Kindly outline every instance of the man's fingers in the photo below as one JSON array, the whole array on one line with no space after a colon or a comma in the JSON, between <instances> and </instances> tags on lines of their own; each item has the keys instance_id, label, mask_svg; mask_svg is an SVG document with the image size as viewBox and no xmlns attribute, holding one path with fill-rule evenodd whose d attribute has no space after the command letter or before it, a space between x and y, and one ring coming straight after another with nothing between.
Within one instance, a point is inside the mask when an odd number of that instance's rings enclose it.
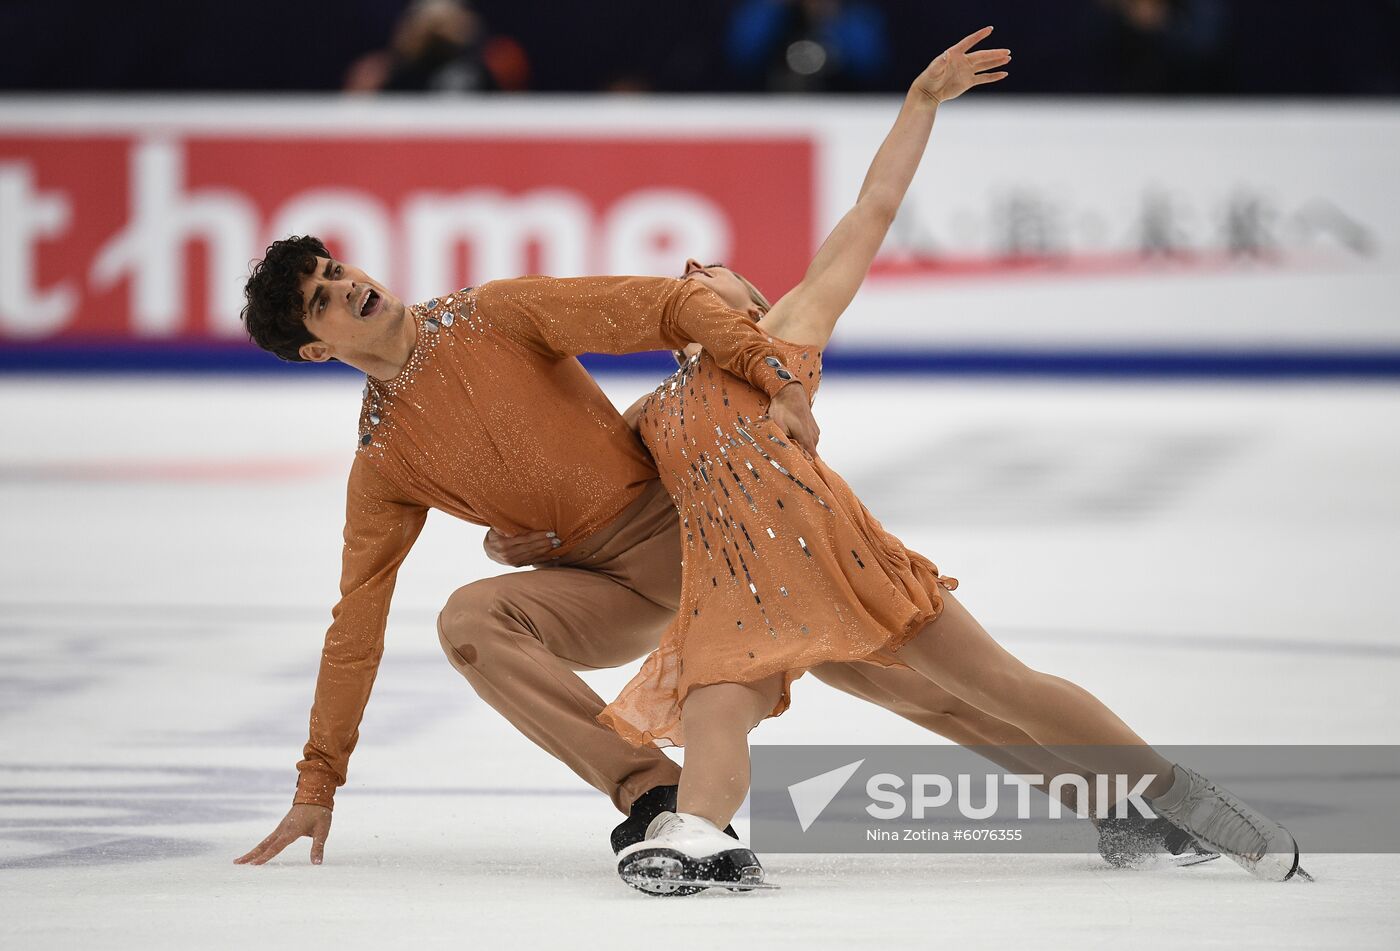
<instances>
[{"instance_id":1,"label":"man's fingers","mask_svg":"<svg viewBox=\"0 0 1400 951\"><path fill-rule=\"evenodd\" d=\"M252 860L250 864L261 865L280 854L291 842L300 837L299 835L282 835L265 847L260 848L259 855Z\"/></svg>"},{"instance_id":2,"label":"man's fingers","mask_svg":"<svg viewBox=\"0 0 1400 951\"><path fill-rule=\"evenodd\" d=\"M1010 73L1004 72L987 73L976 75L973 80L974 84L984 84L998 81L1007 77Z\"/></svg>"},{"instance_id":3,"label":"man's fingers","mask_svg":"<svg viewBox=\"0 0 1400 951\"><path fill-rule=\"evenodd\" d=\"M273 842L278 837L278 833L276 830L267 836L248 852L233 861L237 864L245 864L255 858Z\"/></svg>"},{"instance_id":4,"label":"man's fingers","mask_svg":"<svg viewBox=\"0 0 1400 951\"><path fill-rule=\"evenodd\" d=\"M987 26L966 37L952 48L955 52L964 53L977 43L984 39L992 33L993 27Z\"/></svg>"},{"instance_id":5,"label":"man's fingers","mask_svg":"<svg viewBox=\"0 0 1400 951\"><path fill-rule=\"evenodd\" d=\"M810 412L803 418L798 420L789 434L794 441L810 454L814 454L820 435L820 429Z\"/></svg>"},{"instance_id":6,"label":"man's fingers","mask_svg":"<svg viewBox=\"0 0 1400 951\"><path fill-rule=\"evenodd\" d=\"M252 863L256 865L263 865L280 854L297 837L293 837L276 843L259 858Z\"/></svg>"}]
</instances>

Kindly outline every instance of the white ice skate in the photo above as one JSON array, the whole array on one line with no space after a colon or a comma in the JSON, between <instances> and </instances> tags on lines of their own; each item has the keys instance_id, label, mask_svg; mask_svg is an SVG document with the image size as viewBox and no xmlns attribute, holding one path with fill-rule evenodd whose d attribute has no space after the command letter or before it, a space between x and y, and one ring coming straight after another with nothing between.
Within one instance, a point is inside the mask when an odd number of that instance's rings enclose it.
<instances>
[{"instance_id":1,"label":"white ice skate","mask_svg":"<svg viewBox=\"0 0 1400 951\"><path fill-rule=\"evenodd\" d=\"M1273 881L1286 881L1296 874L1305 879L1311 879L1299 866L1299 849L1293 837L1283 826L1257 812L1228 791L1208 781L1193 771L1176 764L1173 785L1165 794L1150 801L1153 810L1187 832L1202 844L1230 858L1257 877Z\"/></svg>"},{"instance_id":2,"label":"white ice skate","mask_svg":"<svg viewBox=\"0 0 1400 951\"><path fill-rule=\"evenodd\" d=\"M661 812L649 823L645 839L622 850L618 856L618 873L624 882L650 895L677 897L691 895L710 887L723 887L735 891L778 888L765 882L762 866L752 851L704 818L686 813Z\"/></svg>"}]
</instances>

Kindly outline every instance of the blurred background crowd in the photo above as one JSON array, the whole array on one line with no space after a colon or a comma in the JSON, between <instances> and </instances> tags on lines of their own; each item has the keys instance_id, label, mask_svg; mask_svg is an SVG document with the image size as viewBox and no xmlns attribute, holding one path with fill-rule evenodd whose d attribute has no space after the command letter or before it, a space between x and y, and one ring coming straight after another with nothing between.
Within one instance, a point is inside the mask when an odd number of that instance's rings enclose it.
<instances>
[{"instance_id":1,"label":"blurred background crowd","mask_svg":"<svg viewBox=\"0 0 1400 951\"><path fill-rule=\"evenodd\" d=\"M9 38L0 66L0 91L227 92L305 91L482 93L506 91L571 92L875 92L900 90L948 40L989 22L1003 26L995 41L1017 50L1017 70L1004 85L1005 93L1271 96L1400 95L1400 0L938 0L597 0L588 3L553 0L197 0L100 4L89 0L11 0L0 5L0 34Z\"/></svg>"}]
</instances>

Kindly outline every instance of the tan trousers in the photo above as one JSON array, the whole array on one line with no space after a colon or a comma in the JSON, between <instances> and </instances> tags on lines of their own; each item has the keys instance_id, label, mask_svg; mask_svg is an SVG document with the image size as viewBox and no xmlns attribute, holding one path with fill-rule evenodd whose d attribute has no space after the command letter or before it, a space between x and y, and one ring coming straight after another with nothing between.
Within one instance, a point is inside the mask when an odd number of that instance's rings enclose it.
<instances>
[{"instance_id":1,"label":"tan trousers","mask_svg":"<svg viewBox=\"0 0 1400 951\"><path fill-rule=\"evenodd\" d=\"M576 671L621 666L652 651L677 610L682 573L678 515L660 482L655 480L631 507L555 565L476 581L455 591L438 618L440 640L449 660L488 703L525 735L610 798L625 813L636 798L654 786L678 783L681 769L657 748L635 748L595 719L606 703L576 675ZM1003 727L911 671L860 664L826 664L811 671L819 679L846 692L879 705L965 745L1017 741L1023 734L999 730Z\"/></svg>"}]
</instances>

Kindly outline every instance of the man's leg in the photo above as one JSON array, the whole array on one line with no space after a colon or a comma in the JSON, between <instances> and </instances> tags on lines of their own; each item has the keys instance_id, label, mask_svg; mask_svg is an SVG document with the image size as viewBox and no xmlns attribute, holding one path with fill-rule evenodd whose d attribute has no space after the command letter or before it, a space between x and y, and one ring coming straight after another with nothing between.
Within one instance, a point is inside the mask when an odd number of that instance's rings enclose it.
<instances>
[{"instance_id":1,"label":"man's leg","mask_svg":"<svg viewBox=\"0 0 1400 951\"><path fill-rule=\"evenodd\" d=\"M811 673L821 681L846 693L883 707L962 746L974 748L998 765L1018 774L1050 776L1083 772L1078 767L1042 748L1019 728L996 718L961 700L914 670L863 663L831 663L812 668Z\"/></svg>"},{"instance_id":2,"label":"man's leg","mask_svg":"<svg viewBox=\"0 0 1400 951\"><path fill-rule=\"evenodd\" d=\"M625 814L636 798L653 787L678 784L680 768L655 747L636 748L595 719L606 703L575 674L575 670L609 668L629 662L653 649L675 613L600 572L583 568L561 567L514 573L476 582L455 591L438 618L440 640L449 659L483 698L532 741L574 770L581 778L610 797Z\"/></svg>"}]
</instances>

